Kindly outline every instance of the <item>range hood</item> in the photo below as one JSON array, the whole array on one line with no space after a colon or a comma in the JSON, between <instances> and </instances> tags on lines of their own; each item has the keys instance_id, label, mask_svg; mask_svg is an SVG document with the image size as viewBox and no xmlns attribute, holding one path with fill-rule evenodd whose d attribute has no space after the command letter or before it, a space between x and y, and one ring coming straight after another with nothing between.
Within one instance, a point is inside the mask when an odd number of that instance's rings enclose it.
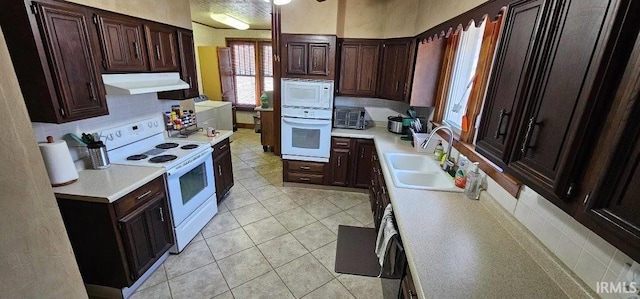
<instances>
[{"instance_id":1,"label":"range hood","mask_svg":"<svg viewBox=\"0 0 640 299\"><path fill-rule=\"evenodd\" d=\"M105 87L107 95L128 95L150 93L155 93L165 91L170 91L190 88L189 84L181 80L179 74L176 72L170 72L168 73L142 73L120 74L103 74L102 77Z\"/></svg>"}]
</instances>

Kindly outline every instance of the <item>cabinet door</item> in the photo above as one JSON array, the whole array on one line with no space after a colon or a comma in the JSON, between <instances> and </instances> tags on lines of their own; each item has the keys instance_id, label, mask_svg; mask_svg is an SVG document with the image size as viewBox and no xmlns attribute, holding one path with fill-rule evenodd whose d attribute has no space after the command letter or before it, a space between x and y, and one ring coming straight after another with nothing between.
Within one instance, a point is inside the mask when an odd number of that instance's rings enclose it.
<instances>
[{"instance_id":1,"label":"cabinet door","mask_svg":"<svg viewBox=\"0 0 640 299\"><path fill-rule=\"evenodd\" d=\"M217 155L213 154L214 158L213 163L216 194L217 202L220 203L224 197L225 181L225 176L223 175L222 164L222 157L214 157Z\"/></svg>"},{"instance_id":2,"label":"cabinet door","mask_svg":"<svg viewBox=\"0 0 640 299\"><path fill-rule=\"evenodd\" d=\"M234 183L233 171L231 155L229 151L222 157L221 161L222 165L222 171L224 175L224 183L225 187L224 188L225 194L233 187Z\"/></svg>"},{"instance_id":3,"label":"cabinet door","mask_svg":"<svg viewBox=\"0 0 640 299\"><path fill-rule=\"evenodd\" d=\"M195 55L195 48L193 35L192 31L180 30L178 32L178 42L180 53L181 75L182 79L189 84L189 89L184 91L184 98L190 98L197 97L199 93Z\"/></svg>"},{"instance_id":4,"label":"cabinet door","mask_svg":"<svg viewBox=\"0 0 640 299\"><path fill-rule=\"evenodd\" d=\"M178 71L178 52L176 31L173 27L156 24L145 24L145 31L151 71Z\"/></svg>"},{"instance_id":5,"label":"cabinet door","mask_svg":"<svg viewBox=\"0 0 640 299\"><path fill-rule=\"evenodd\" d=\"M372 140L357 139L355 142L355 153L354 164L352 168L352 173L351 186L359 188L368 188L370 183L371 175L372 160L372 156L375 151L375 147Z\"/></svg>"},{"instance_id":6,"label":"cabinet door","mask_svg":"<svg viewBox=\"0 0 640 299\"><path fill-rule=\"evenodd\" d=\"M498 47L484 105L481 124L478 133L476 150L484 156L500 167L505 168L508 161L511 146L515 137L516 129L521 114L523 98L526 94L527 83L531 80L530 67L531 56L538 39L538 29L543 11L544 0L526 0L512 3L509 7L504 26L500 43Z\"/></svg>"},{"instance_id":7,"label":"cabinet door","mask_svg":"<svg viewBox=\"0 0 640 299\"><path fill-rule=\"evenodd\" d=\"M362 41L361 43L357 42L344 42L341 49L340 68L339 94L350 95L374 96L375 94L378 69L379 49L379 45L377 41L372 42Z\"/></svg>"},{"instance_id":8,"label":"cabinet door","mask_svg":"<svg viewBox=\"0 0 640 299\"><path fill-rule=\"evenodd\" d=\"M537 68L539 76L536 86L530 93L528 100L529 109L523 117L522 126L518 133L510 161L508 171L528 185L533 187L546 198L556 198L569 197L571 192L577 188L570 186L579 179L571 175L574 164L584 162L575 160L585 148L578 142L582 137L580 131L590 119L583 119L584 112L589 108L588 102L596 73L601 58L596 55L603 50L604 46L602 31L607 13L615 1L599 0L571 1L569 5L562 5L558 19L552 21L548 35L545 39L549 44L544 46Z\"/></svg>"},{"instance_id":9,"label":"cabinet door","mask_svg":"<svg viewBox=\"0 0 640 299\"><path fill-rule=\"evenodd\" d=\"M407 88L406 84L407 80L408 68L411 42L405 41L396 41L383 44L382 57L382 66L380 72L380 82L378 90L378 95L387 99L403 101Z\"/></svg>"},{"instance_id":10,"label":"cabinet door","mask_svg":"<svg viewBox=\"0 0 640 299\"><path fill-rule=\"evenodd\" d=\"M331 149L330 162L331 173L330 180L330 184L338 186L349 186L349 165L350 149L341 148Z\"/></svg>"},{"instance_id":11,"label":"cabinet door","mask_svg":"<svg viewBox=\"0 0 640 299\"><path fill-rule=\"evenodd\" d=\"M287 73L292 74L307 75L307 43L289 43L286 45L287 51Z\"/></svg>"},{"instance_id":12,"label":"cabinet door","mask_svg":"<svg viewBox=\"0 0 640 299\"><path fill-rule=\"evenodd\" d=\"M146 71L148 71L146 52L146 47L144 43L143 28L142 23L136 22L131 20L133 19L114 16L95 15L94 19L97 23L101 42L103 57L103 66L106 72Z\"/></svg>"},{"instance_id":13,"label":"cabinet door","mask_svg":"<svg viewBox=\"0 0 640 299\"><path fill-rule=\"evenodd\" d=\"M318 75L325 76L329 74L329 51L330 47L329 44L322 44L310 43L308 46L309 59L308 64L308 75Z\"/></svg>"},{"instance_id":14,"label":"cabinet door","mask_svg":"<svg viewBox=\"0 0 640 299\"><path fill-rule=\"evenodd\" d=\"M53 5L36 3L41 28L45 39L44 43L52 70L52 79L55 83L56 91L60 101L60 110L61 122L76 120L108 114L104 89L98 65L94 57L94 48L88 31L85 11L80 7L65 6L64 8Z\"/></svg>"},{"instance_id":15,"label":"cabinet door","mask_svg":"<svg viewBox=\"0 0 640 299\"><path fill-rule=\"evenodd\" d=\"M134 281L142 275L157 259L161 255L169 249L173 244L173 234L165 194L160 194L146 204L135 210L118 221L120 225L123 233L123 240L124 246L127 251L127 257L129 261L131 278Z\"/></svg>"}]
</instances>

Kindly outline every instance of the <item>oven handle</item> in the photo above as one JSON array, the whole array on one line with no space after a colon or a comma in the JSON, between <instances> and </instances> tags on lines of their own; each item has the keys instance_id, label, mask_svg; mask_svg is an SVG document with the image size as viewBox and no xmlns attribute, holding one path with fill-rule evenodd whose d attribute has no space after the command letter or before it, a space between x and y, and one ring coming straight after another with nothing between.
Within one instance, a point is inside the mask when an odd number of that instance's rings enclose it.
<instances>
[{"instance_id":1,"label":"oven handle","mask_svg":"<svg viewBox=\"0 0 640 299\"><path fill-rule=\"evenodd\" d=\"M206 162L208 159L212 160L212 149L209 147L204 151L184 162L171 169L167 170L167 176L179 175L179 176L193 169L193 166L196 166ZM185 167L190 165L192 167Z\"/></svg>"},{"instance_id":2,"label":"oven handle","mask_svg":"<svg viewBox=\"0 0 640 299\"><path fill-rule=\"evenodd\" d=\"M324 126L331 125L331 121L329 120L306 119L294 118L289 118L283 117L282 120L283 122L291 124L295 124L307 126L313 126L320 127Z\"/></svg>"}]
</instances>

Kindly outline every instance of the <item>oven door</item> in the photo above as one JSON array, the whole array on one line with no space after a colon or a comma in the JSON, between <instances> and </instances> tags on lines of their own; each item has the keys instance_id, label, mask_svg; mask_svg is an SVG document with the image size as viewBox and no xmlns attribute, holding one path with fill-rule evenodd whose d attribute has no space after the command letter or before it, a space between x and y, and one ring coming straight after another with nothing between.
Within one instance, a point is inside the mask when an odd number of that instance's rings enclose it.
<instances>
[{"instance_id":1,"label":"oven door","mask_svg":"<svg viewBox=\"0 0 640 299\"><path fill-rule=\"evenodd\" d=\"M211 150L209 147L206 151L200 153L188 161L177 166L167 171L167 186L175 228L177 227L192 213L208 199L215 195L215 188Z\"/></svg>"},{"instance_id":2,"label":"oven door","mask_svg":"<svg viewBox=\"0 0 640 299\"><path fill-rule=\"evenodd\" d=\"M331 133L331 120L308 119L298 118L282 117L281 127L282 131L281 139L283 159L323 162L328 162L330 153Z\"/></svg>"}]
</instances>

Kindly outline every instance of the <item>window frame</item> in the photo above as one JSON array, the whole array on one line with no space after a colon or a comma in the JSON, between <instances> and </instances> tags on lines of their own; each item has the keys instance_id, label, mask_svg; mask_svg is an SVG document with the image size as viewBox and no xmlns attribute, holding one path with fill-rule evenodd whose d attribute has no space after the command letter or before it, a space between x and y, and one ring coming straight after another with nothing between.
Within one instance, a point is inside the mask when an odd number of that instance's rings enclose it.
<instances>
[{"instance_id":1,"label":"window frame","mask_svg":"<svg viewBox=\"0 0 640 299\"><path fill-rule=\"evenodd\" d=\"M262 45L267 44L271 44L273 54L273 45L271 39L257 38L225 38L226 46L231 49L232 61L232 65L234 73L234 83L235 87L234 90L236 94L234 104L237 110L246 111L253 111L255 107L259 105L259 99L262 93L264 76L262 69L263 67L262 63L264 58L262 51ZM235 62L233 48L233 43L238 43L253 44L255 56L254 58L255 74L255 101L253 105L245 104L238 104L238 88L236 78ZM273 64L272 57L270 57L272 64L272 68L271 72L273 75Z\"/></svg>"}]
</instances>

